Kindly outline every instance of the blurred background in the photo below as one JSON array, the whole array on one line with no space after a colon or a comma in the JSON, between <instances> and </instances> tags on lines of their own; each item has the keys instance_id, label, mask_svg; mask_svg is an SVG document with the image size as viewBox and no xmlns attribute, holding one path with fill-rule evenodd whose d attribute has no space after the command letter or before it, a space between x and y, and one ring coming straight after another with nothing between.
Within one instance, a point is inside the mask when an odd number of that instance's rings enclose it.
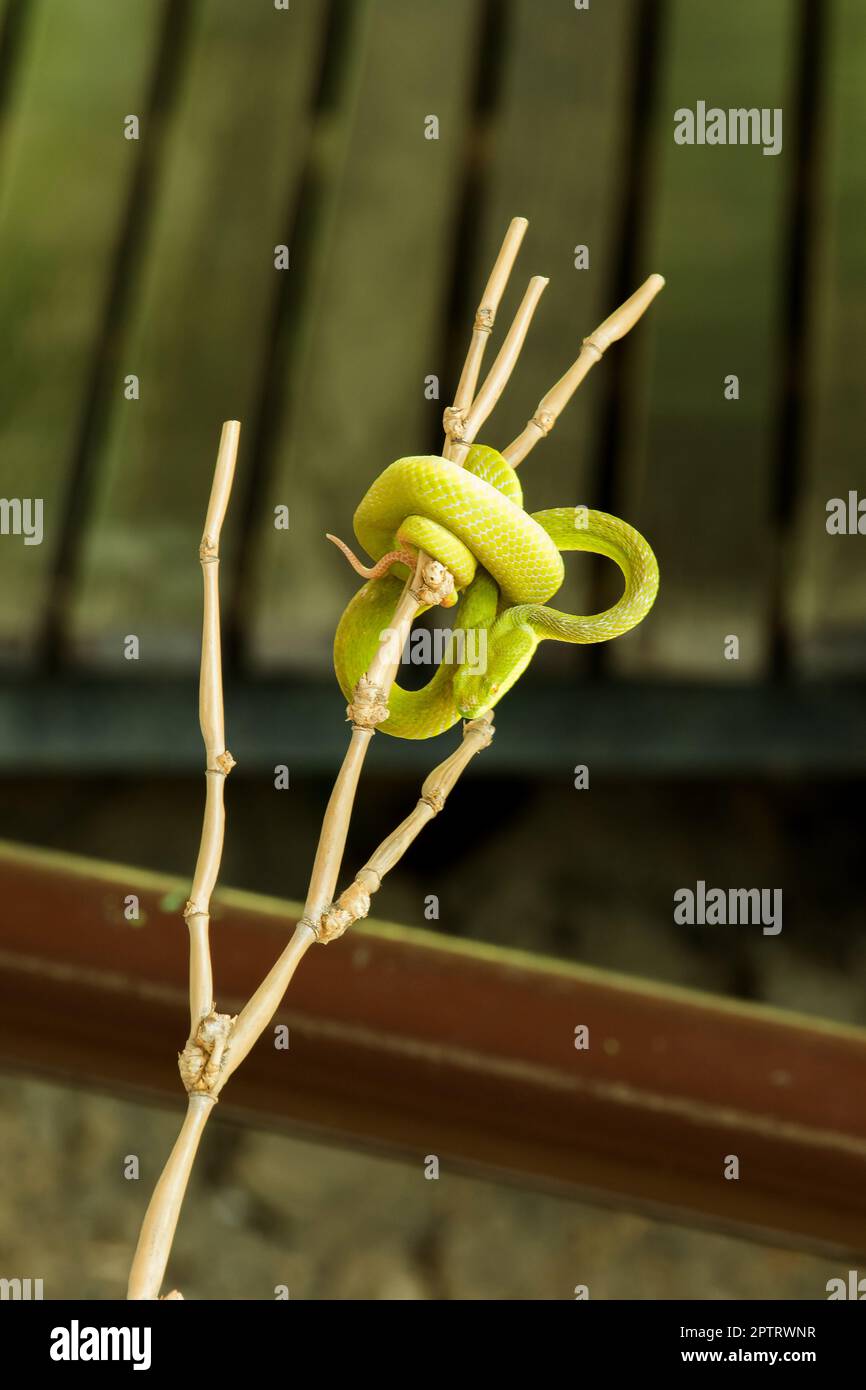
<instances>
[{"instance_id":1,"label":"blurred background","mask_svg":"<svg viewBox=\"0 0 866 1390\"><path fill-rule=\"evenodd\" d=\"M222 882L302 901L325 801L345 744L344 705L329 665L334 626L357 582L323 532L351 537L351 514L370 482L393 458L442 448L441 415L456 386L477 302L510 218L530 219L489 359L532 273L551 277L516 371L482 441L504 448L576 355L582 338L654 270L668 285L630 338L613 347L521 471L528 509L584 504L617 512L647 535L661 563L661 597L644 625L610 647L580 650L549 642L497 713L497 738L377 896L375 913L398 924L789 1010L829 1026L866 1024L866 941L861 818L866 767L866 579L861 536L827 534L827 502L866 490L861 373L866 340L865 8L854 0L590 0L370 0L141 0L0 0L0 325L8 348L0 386L0 493L45 500L42 544L0 536L0 837L189 878L200 837L203 756L196 714L201 599L198 545L222 420L242 421L240 464L221 549L227 732L234 757ZM837 1262L467 1177L430 1185L394 1162L214 1121L179 1236L177 1279L188 1296L264 1296L281 1281L298 1297L566 1297L583 1281L600 1297L821 1297ZM49 1296L117 1297L148 1191L171 1142L178 1115L32 1078L20 1058L1 1086L0 1274L50 1271ZM374 739L347 851L347 878L414 804L421 779L456 743L455 731L429 744ZM675 926L671 895L697 882L783 889L784 932ZM783 109L783 149L674 144L674 110L697 105ZM581 613L609 605L617 590L604 562L572 555L558 606ZM121 1156L142 1153L142 1183L122 1181ZM575 766L589 768L589 791L574 789ZM274 789L276 766L289 767L290 790ZM0 924L19 910L7 894Z\"/></svg>"}]
</instances>

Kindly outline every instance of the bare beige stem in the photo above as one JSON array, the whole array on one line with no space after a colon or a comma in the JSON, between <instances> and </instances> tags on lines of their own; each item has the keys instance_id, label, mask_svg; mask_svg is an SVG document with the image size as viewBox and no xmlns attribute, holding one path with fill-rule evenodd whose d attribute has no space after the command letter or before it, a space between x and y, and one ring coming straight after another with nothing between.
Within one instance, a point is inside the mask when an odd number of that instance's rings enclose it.
<instances>
[{"instance_id":1,"label":"bare beige stem","mask_svg":"<svg viewBox=\"0 0 866 1390\"><path fill-rule=\"evenodd\" d=\"M329 901L338 875L357 787L367 750L374 734L374 728L353 726L349 746L329 800L323 823L304 911L304 919L314 926ZM238 1022L243 1023L243 1010Z\"/></svg>"},{"instance_id":2,"label":"bare beige stem","mask_svg":"<svg viewBox=\"0 0 866 1390\"><path fill-rule=\"evenodd\" d=\"M190 993L190 1037L194 1034L199 1022L212 1008L214 992L209 943L209 903L218 872L224 836L225 819L224 798L225 775L208 768L206 772L206 797L201 844L190 898L185 909L190 941L189 989Z\"/></svg>"},{"instance_id":3,"label":"bare beige stem","mask_svg":"<svg viewBox=\"0 0 866 1390\"><path fill-rule=\"evenodd\" d=\"M200 725L206 752L206 801L201 840L190 897L184 912L190 933L190 1038L194 1036L200 1021L212 1011L214 993L209 944L209 907L221 860L225 829L224 794L225 779L235 761L225 747L219 596L219 543L234 476L241 424L233 420L223 424L204 530L199 550L204 591L199 703Z\"/></svg>"},{"instance_id":4,"label":"bare beige stem","mask_svg":"<svg viewBox=\"0 0 866 1390\"><path fill-rule=\"evenodd\" d=\"M199 715L206 756L206 797L201 840L190 896L184 911L190 938L190 1033L178 1065L189 1096L187 1114L177 1141L151 1197L130 1274L128 1298L157 1299L186 1186L203 1127L214 1103L212 1086L224 1057L232 1019L215 1012L213 976L209 940L210 901L219 872L225 829L224 782L235 761L225 747L218 571L220 538L235 471L240 431L237 420L223 424L204 530L199 550L204 586L202 644L200 672Z\"/></svg>"},{"instance_id":5,"label":"bare beige stem","mask_svg":"<svg viewBox=\"0 0 866 1390\"><path fill-rule=\"evenodd\" d=\"M342 859L358 781L379 714L387 714L387 698L395 678L403 648L419 606L412 579L406 586L397 604L391 626L383 635L366 677L365 697L370 707L369 723L360 723L364 716L359 708L357 695L350 708L353 724L349 747L329 801L323 823L304 909L304 920L315 926L333 895ZM244 1009L239 1017L232 1049L234 1054L246 1013ZM415 577L422 571L420 556Z\"/></svg>"},{"instance_id":6,"label":"bare beige stem","mask_svg":"<svg viewBox=\"0 0 866 1390\"><path fill-rule=\"evenodd\" d=\"M203 1130L215 1103L210 1096L190 1094L185 1118L177 1139L152 1195L142 1226L129 1278L127 1296L131 1300L154 1300L158 1298L184 1196Z\"/></svg>"},{"instance_id":7,"label":"bare beige stem","mask_svg":"<svg viewBox=\"0 0 866 1390\"><path fill-rule=\"evenodd\" d=\"M472 758L491 743L493 735L493 713L488 711L477 719L464 724L463 739L458 748L429 774L422 785L420 798L412 812L380 845L349 886L322 916L319 932L319 940L330 941L342 935L351 924L368 914L372 897L378 890L384 877L400 859L427 823L443 809L448 795Z\"/></svg>"},{"instance_id":8,"label":"bare beige stem","mask_svg":"<svg viewBox=\"0 0 866 1390\"><path fill-rule=\"evenodd\" d=\"M543 398L522 432L502 453L514 468L525 458L537 442L551 431L558 417L593 365L598 362L610 344L626 335L638 321L665 283L662 275L652 274L640 288L583 341L581 352L571 367Z\"/></svg>"},{"instance_id":9,"label":"bare beige stem","mask_svg":"<svg viewBox=\"0 0 866 1390\"><path fill-rule=\"evenodd\" d=\"M277 1011L299 963L307 951L318 939L316 931L303 919L296 927L287 945L265 978L239 1014L232 1033L225 1063L213 1086L213 1095L218 1096L226 1082L245 1059Z\"/></svg>"},{"instance_id":10,"label":"bare beige stem","mask_svg":"<svg viewBox=\"0 0 866 1390\"><path fill-rule=\"evenodd\" d=\"M464 419L449 419L452 443L450 456L455 463L462 463L481 426L491 413L509 380L517 361L533 316L541 296L549 281L545 277L533 276L497 356L482 386Z\"/></svg>"},{"instance_id":11,"label":"bare beige stem","mask_svg":"<svg viewBox=\"0 0 866 1390\"><path fill-rule=\"evenodd\" d=\"M445 412L444 423L446 434L443 457L454 460L459 441L450 431L449 425L458 426L464 419L473 401L486 344L492 330L500 302L509 278L528 224L525 218L515 216L510 223L489 279L477 308L469 347L452 406Z\"/></svg>"}]
</instances>

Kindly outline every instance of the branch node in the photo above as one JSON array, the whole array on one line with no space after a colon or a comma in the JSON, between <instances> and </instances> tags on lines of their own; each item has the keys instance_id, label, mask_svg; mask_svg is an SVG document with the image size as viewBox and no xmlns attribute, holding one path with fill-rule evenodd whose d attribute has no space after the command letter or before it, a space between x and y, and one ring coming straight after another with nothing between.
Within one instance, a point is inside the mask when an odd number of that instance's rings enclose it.
<instances>
[{"instance_id":1,"label":"branch node","mask_svg":"<svg viewBox=\"0 0 866 1390\"><path fill-rule=\"evenodd\" d=\"M193 916L209 916L207 909L203 908L192 900L187 900L182 915L186 921Z\"/></svg>"},{"instance_id":2,"label":"branch node","mask_svg":"<svg viewBox=\"0 0 866 1390\"><path fill-rule=\"evenodd\" d=\"M211 1011L199 1021L195 1034L188 1041L182 1053L178 1054L178 1066L185 1089L190 1093L203 1093L215 1101L212 1089L226 1060L229 1038L237 1017L217 1012L213 1004Z\"/></svg>"},{"instance_id":3,"label":"branch node","mask_svg":"<svg viewBox=\"0 0 866 1390\"><path fill-rule=\"evenodd\" d=\"M478 736L480 740L479 750L489 747L492 742L495 731L495 727L490 718L481 717L470 721L465 721L463 727L464 737L470 733Z\"/></svg>"},{"instance_id":4,"label":"branch node","mask_svg":"<svg viewBox=\"0 0 866 1390\"><path fill-rule=\"evenodd\" d=\"M589 350L596 355L596 361L600 360L606 349L607 344L600 344L592 334L583 339L581 345L584 350Z\"/></svg>"},{"instance_id":5,"label":"branch node","mask_svg":"<svg viewBox=\"0 0 866 1390\"><path fill-rule=\"evenodd\" d=\"M236 761L233 757L229 750L226 749L215 757L216 770L227 776L236 765Z\"/></svg>"},{"instance_id":6,"label":"branch node","mask_svg":"<svg viewBox=\"0 0 866 1390\"><path fill-rule=\"evenodd\" d=\"M381 887L381 874L369 864L361 869L356 876L356 881L367 889L372 897Z\"/></svg>"},{"instance_id":7,"label":"branch node","mask_svg":"<svg viewBox=\"0 0 866 1390\"><path fill-rule=\"evenodd\" d=\"M202 564L217 561L219 557L218 550L218 540L206 534L202 538L199 548L199 557Z\"/></svg>"},{"instance_id":8,"label":"branch node","mask_svg":"<svg viewBox=\"0 0 866 1390\"><path fill-rule=\"evenodd\" d=\"M550 433L554 426L557 418L549 411L541 411L532 416L530 423L545 437Z\"/></svg>"},{"instance_id":9,"label":"branch node","mask_svg":"<svg viewBox=\"0 0 866 1390\"><path fill-rule=\"evenodd\" d=\"M451 405L445 408L443 415L443 425L445 433L451 441L458 442L463 442L467 413L466 409Z\"/></svg>"},{"instance_id":10,"label":"branch node","mask_svg":"<svg viewBox=\"0 0 866 1390\"><path fill-rule=\"evenodd\" d=\"M451 606L447 602L455 592L455 580L450 571L440 562L429 557L425 557L417 581L411 589L412 594L419 604Z\"/></svg>"},{"instance_id":11,"label":"branch node","mask_svg":"<svg viewBox=\"0 0 866 1390\"><path fill-rule=\"evenodd\" d=\"M352 723L355 728L371 729L388 718L389 714L388 704L382 687L371 681L366 674L361 676L354 690L352 700L346 709L347 721Z\"/></svg>"},{"instance_id":12,"label":"branch node","mask_svg":"<svg viewBox=\"0 0 866 1390\"><path fill-rule=\"evenodd\" d=\"M318 941L322 944L327 944L343 935L349 926L368 915L371 901L371 895L366 886L357 878L322 915L316 933Z\"/></svg>"}]
</instances>

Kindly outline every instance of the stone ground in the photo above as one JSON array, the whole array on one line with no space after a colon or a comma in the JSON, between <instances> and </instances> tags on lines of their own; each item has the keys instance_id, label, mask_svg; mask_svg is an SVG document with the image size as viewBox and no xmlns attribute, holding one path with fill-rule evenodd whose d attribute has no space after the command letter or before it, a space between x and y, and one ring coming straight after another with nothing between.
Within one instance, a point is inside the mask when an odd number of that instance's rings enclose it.
<instances>
[{"instance_id":1,"label":"stone ground","mask_svg":"<svg viewBox=\"0 0 866 1390\"><path fill-rule=\"evenodd\" d=\"M866 1023L866 939L862 930L863 870L857 787L677 783L574 791L565 776L561 783L468 781L384 887L377 906L383 917L425 927L424 898L439 896L439 929L738 997L764 1000L846 1022ZM592 1298L824 1298L827 1279L845 1272L831 1261L448 1173L433 1182L405 1164L236 1128L216 1117L209 1127L175 1246L170 1278L189 1298L272 1297L278 1284L300 1299L571 1299L576 1284L587 1284ZM121 1295L146 1198L176 1133L179 1115L37 1081L0 1077L0 1277L43 1277L47 1296L105 1298ZM0 835L189 875L200 825L200 779L12 784L0 815ZM327 787L313 782L284 796L240 777L233 782L223 882L297 898L302 892ZM784 931L774 938L749 928L687 929L672 923L672 892L700 878L724 886L772 886L784 889ZM414 784L371 780L365 791L347 859L354 865L404 815L416 792ZM138 1182L123 1178L124 1158L134 1153L141 1163Z\"/></svg>"},{"instance_id":2,"label":"stone ground","mask_svg":"<svg viewBox=\"0 0 866 1390\"><path fill-rule=\"evenodd\" d=\"M286 1285L294 1300L572 1299L576 1285L585 1284L594 1299L824 1298L826 1281L840 1273L839 1262L763 1246L443 1172L431 1182L419 1168L211 1122L175 1244L170 1281L189 1298L273 1298L277 1285ZM178 1115L30 1080L0 1079L0 1148L5 1198L0 1207L0 1275L44 1279L45 1297L98 1299L122 1297L139 1222L152 1185L176 1132ZM131 1182L122 1175L126 1158L133 1153L139 1157L141 1178Z\"/></svg>"}]
</instances>

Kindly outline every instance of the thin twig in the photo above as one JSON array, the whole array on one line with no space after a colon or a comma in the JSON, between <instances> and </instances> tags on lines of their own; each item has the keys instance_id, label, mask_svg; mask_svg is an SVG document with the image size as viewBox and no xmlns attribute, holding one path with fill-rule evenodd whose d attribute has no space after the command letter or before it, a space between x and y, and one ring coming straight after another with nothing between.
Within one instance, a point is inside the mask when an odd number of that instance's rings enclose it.
<instances>
[{"instance_id":1,"label":"thin twig","mask_svg":"<svg viewBox=\"0 0 866 1390\"><path fill-rule=\"evenodd\" d=\"M225 820L224 801L225 780L235 761L225 747L224 705L223 700L219 588L219 543L235 471L240 431L239 421L229 421L223 425L204 531L199 550L204 589L199 699L200 725L206 752L206 803L200 846L190 897L184 911L190 934L190 1037L194 1037L197 1027L213 1007L213 982L208 938L210 900L218 874L223 846Z\"/></svg>"},{"instance_id":2,"label":"thin twig","mask_svg":"<svg viewBox=\"0 0 866 1390\"><path fill-rule=\"evenodd\" d=\"M452 422L452 457L454 462L462 463L481 426L491 413L505 388L515 367L530 324L541 296L549 282L545 277L533 276L531 280L497 356L465 418L461 423Z\"/></svg>"},{"instance_id":3,"label":"thin twig","mask_svg":"<svg viewBox=\"0 0 866 1390\"><path fill-rule=\"evenodd\" d=\"M584 340L578 358L564 375L542 399L521 434L502 451L505 459L516 468L538 441L551 431L558 417L593 365L599 361L610 344L624 336L637 322L666 282L661 275L652 274L640 288Z\"/></svg>"},{"instance_id":4,"label":"thin twig","mask_svg":"<svg viewBox=\"0 0 866 1390\"><path fill-rule=\"evenodd\" d=\"M510 223L492 271L477 308L469 347L452 405L445 411L443 419L446 437L442 457L461 462L466 450L460 447L460 430L474 399L481 365L487 342L493 327L500 302L515 262L528 222L524 217L514 217Z\"/></svg>"},{"instance_id":5,"label":"thin twig","mask_svg":"<svg viewBox=\"0 0 866 1390\"><path fill-rule=\"evenodd\" d=\"M203 619L199 703L200 725L206 752L206 799L200 847L189 901L184 910L190 937L190 1033L178 1065L190 1098L184 1123L146 1211L129 1278L128 1299L157 1299L187 1184L202 1132L214 1103L212 1083L220 1067L233 1019L215 1012L213 978L209 941L210 901L219 871L223 846L225 821L224 802L225 780L235 761L225 747L219 596L219 543L235 471L240 431L237 420L223 424L203 535L199 550L203 579Z\"/></svg>"},{"instance_id":6,"label":"thin twig","mask_svg":"<svg viewBox=\"0 0 866 1390\"><path fill-rule=\"evenodd\" d=\"M349 886L323 916L320 925L320 938L329 941L341 936L353 923L368 915L372 894L377 892L386 873L393 868L417 837L423 827L443 809L448 795L472 758L489 745L493 737L493 711L487 711L476 719L465 723L462 742L455 751L430 773L423 783L419 800L411 813L379 846Z\"/></svg>"},{"instance_id":7,"label":"thin twig","mask_svg":"<svg viewBox=\"0 0 866 1390\"><path fill-rule=\"evenodd\" d=\"M154 1190L143 1222L129 1278L127 1296L128 1300L157 1300L163 1280L182 1204L203 1130L215 1103L213 1096L190 1092L185 1117L177 1139ZM175 1292L166 1297L179 1297Z\"/></svg>"}]
</instances>

